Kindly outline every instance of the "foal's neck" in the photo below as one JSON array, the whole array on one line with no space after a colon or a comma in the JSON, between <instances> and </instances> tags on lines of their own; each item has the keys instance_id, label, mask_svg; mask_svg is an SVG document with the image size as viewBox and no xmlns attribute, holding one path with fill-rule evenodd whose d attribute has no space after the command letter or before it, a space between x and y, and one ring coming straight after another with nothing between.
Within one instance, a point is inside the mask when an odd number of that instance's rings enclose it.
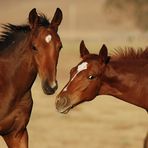
<instances>
[{"instance_id":1,"label":"foal's neck","mask_svg":"<svg viewBox=\"0 0 148 148\"><path fill-rule=\"evenodd\" d=\"M106 68L105 75L103 76L103 80L101 88L99 93L105 95L110 95L118 98L127 102L143 108L146 109L148 109L148 100L146 97L148 91L145 85L142 85L143 80L144 82L144 77L147 77L142 74L141 76L141 71L137 61L135 59L135 62L127 61L127 63L124 62L126 61L112 61L108 64ZM145 92L142 90L143 88L145 91ZM137 66L136 64L137 62Z\"/></svg>"}]
</instances>

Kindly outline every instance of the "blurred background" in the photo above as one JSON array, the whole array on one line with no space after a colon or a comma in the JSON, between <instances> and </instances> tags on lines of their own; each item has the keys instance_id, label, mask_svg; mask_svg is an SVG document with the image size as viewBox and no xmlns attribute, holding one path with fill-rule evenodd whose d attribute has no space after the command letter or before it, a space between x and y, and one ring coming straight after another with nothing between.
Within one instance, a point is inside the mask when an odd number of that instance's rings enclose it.
<instances>
[{"instance_id":1,"label":"blurred background","mask_svg":"<svg viewBox=\"0 0 148 148\"><path fill-rule=\"evenodd\" d=\"M136 48L143 47L143 48L147 47L148 33L148 0L95 0L91 1L81 0L30 0L22 1L16 0L10 1L6 0L4 1L0 1L0 24L10 23L18 25L27 23L28 14L32 8L37 8L38 12L42 12L51 20L57 7L61 8L64 17L59 29L59 34L63 43L63 48L60 54L58 69L58 76L59 88L55 95L49 96L44 95L42 91L39 77L35 82L32 89L34 104L31 118L28 126L29 134L29 142L30 148L108 148L142 148L144 138L148 130L148 120L147 113L142 109L109 96L102 96L96 97L96 99L90 102L82 104L74 109L67 115L63 115L58 113L55 108L55 98L58 93L69 80L69 70L81 60L79 57L79 44L82 39L85 41L86 45L91 52L98 53L103 43L106 44L111 54L115 48L122 47L131 46ZM6 148L6 146L2 139L0 139L0 148Z\"/></svg>"}]
</instances>

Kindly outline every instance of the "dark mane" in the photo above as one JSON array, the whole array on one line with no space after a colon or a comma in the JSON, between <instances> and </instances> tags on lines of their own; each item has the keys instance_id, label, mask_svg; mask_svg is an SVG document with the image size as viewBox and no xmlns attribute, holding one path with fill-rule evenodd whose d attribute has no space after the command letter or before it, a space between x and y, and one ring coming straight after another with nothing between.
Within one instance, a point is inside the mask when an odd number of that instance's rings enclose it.
<instances>
[{"instance_id":1,"label":"dark mane","mask_svg":"<svg viewBox=\"0 0 148 148\"><path fill-rule=\"evenodd\" d=\"M114 53L113 53L112 57L119 59L125 59L123 60L128 59L133 59L131 60L138 59L148 59L148 47L144 48L146 49L138 48L140 49L135 49L131 47L126 47L125 49L119 48L120 49L115 49Z\"/></svg>"},{"instance_id":2,"label":"dark mane","mask_svg":"<svg viewBox=\"0 0 148 148\"><path fill-rule=\"evenodd\" d=\"M18 26L10 24L6 24L1 27L5 30L1 32L0 39L0 51L4 50L5 49L11 44L18 39L17 38L18 33L26 33L30 31L30 27L27 25Z\"/></svg>"},{"instance_id":3,"label":"dark mane","mask_svg":"<svg viewBox=\"0 0 148 148\"><path fill-rule=\"evenodd\" d=\"M30 28L30 26L28 24L24 25L17 25L9 24L10 23L2 25L2 27L4 31L1 32L0 39L0 51L4 50L5 49L11 44L15 41L17 40L18 34L23 33L24 35L29 32L31 31ZM48 27L50 24L49 20L48 20L44 14L40 14L39 17L39 25L41 26Z\"/></svg>"},{"instance_id":4,"label":"dark mane","mask_svg":"<svg viewBox=\"0 0 148 148\"><path fill-rule=\"evenodd\" d=\"M44 14L40 13L39 16L39 24L40 26L49 27L50 23L46 16Z\"/></svg>"}]
</instances>

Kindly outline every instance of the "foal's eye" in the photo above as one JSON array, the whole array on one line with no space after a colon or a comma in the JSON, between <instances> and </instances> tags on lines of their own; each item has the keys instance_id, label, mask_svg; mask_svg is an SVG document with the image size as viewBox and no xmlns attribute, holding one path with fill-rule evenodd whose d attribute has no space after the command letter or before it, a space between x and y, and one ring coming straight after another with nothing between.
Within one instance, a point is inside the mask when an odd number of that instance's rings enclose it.
<instances>
[{"instance_id":1,"label":"foal's eye","mask_svg":"<svg viewBox=\"0 0 148 148\"><path fill-rule=\"evenodd\" d=\"M35 51L37 51L37 48L33 45L32 44L32 49Z\"/></svg>"},{"instance_id":2,"label":"foal's eye","mask_svg":"<svg viewBox=\"0 0 148 148\"><path fill-rule=\"evenodd\" d=\"M91 80L95 78L95 76L91 75L87 78Z\"/></svg>"}]
</instances>

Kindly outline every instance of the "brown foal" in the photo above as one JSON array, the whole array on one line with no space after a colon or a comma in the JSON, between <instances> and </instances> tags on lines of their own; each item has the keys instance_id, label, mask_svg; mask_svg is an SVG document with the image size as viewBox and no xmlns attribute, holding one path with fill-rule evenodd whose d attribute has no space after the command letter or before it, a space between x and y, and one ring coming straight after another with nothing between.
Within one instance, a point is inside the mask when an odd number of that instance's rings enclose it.
<instances>
[{"instance_id":1,"label":"brown foal","mask_svg":"<svg viewBox=\"0 0 148 148\"><path fill-rule=\"evenodd\" d=\"M28 136L26 127L29 121L33 103L32 99L31 90L32 85L35 79L38 72L42 80L42 84L43 90L46 94L52 94L57 90L56 72L59 54L62 44L59 36L57 32L60 24L62 20L62 12L58 7L51 22L42 14L37 14L36 9L32 9L29 14L29 24L27 25L15 26L17 25L8 24L3 26L4 30L1 35L0 40L0 134L4 139L9 148L28 148Z\"/></svg>"},{"instance_id":2,"label":"brown foal","mask_svg":"<svg viewBox=\"0 0 148 148\"><path fill-rule=\"evenodd\" d=\"M82 41L80 45L80 54L82 61L78 65L71 69L70 74L70 80L62 90L57 97L56 102L56 107L59 112L64 113L68 113L68 111L77 105L83 102L92 100L99 95L110 95L122 100L140 107L146 110L148 110L148 79L148 49L144 50L140 49L136 51L132 48L122 50L114 55L112 57L108 56L108 52L107 48L104 44L98 54L90 54L83 41ZM146 138L145 143L145 148L148 142L148 138Z\"/></svg>"}]
</instances>

